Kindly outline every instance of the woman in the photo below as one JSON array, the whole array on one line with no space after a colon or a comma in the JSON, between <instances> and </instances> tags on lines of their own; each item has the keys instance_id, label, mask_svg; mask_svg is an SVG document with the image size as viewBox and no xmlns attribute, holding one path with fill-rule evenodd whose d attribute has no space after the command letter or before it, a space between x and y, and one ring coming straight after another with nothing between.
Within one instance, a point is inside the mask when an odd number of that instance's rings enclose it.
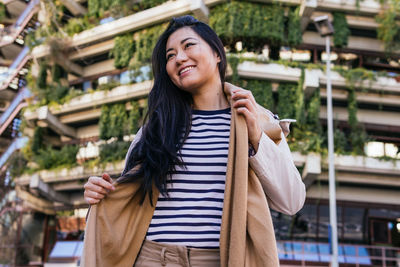
<instances>
[{"instance_id":1,"label":"woman","mask_svg":"<svg viewBox=\"0 0 400 267\"><path fill-rule=\"evenodd\" d=\"M183 16L172 20L166 31L162 34L154 49L152 60L154 83L148 99L148 120L135 137L126 156L126 166L121 176L114 184L109 175L105 174L101 177L90 177L85 186L85 199L90 205L110 202L116 188L127 183L136 185L141 196L139 205L146 205L145 211L151 210L148 224L142 220L144 225L133 224L145 234L145 240L141 246L140 253L131 257L136 266L190 266L227 266L262 266L273 266L277 265L276 248L269 252L272 256L259 255L261 250L257 230L265 229L274 235L268 207L290 215L296 213L303 205L305 198L305 187L291 157L285 138L277 145L263 130L262 123L265 112L257 105L251 92L224 82L227 64L223 45L213 30L207 25L189 16ZM248 156L238 152L237 147L243 147L238 140L248 140ZM99 234L96 226L89 226L85 236ZM251 199L255 195L257 204L263 207L261 212L251 212L257 210ZM258 186L264 191L261 195L251 191ZM252 264L249 254L258 258ZM86 255L92 246L88 245L84 248ZM142 216L140 211L129 217ZM251 180L254 171L257 177L256 181ZM132 237L129 242L143 239ZM244 130L233 134L232 129ZM269 243L275 246L273 237ZM236 243L244 244L236 247ZM244 126L240 128L242 120ZM259 252L251 254L253 250ZM266 227L264 221L269 223Z\"/></svg>"}]
</instances>

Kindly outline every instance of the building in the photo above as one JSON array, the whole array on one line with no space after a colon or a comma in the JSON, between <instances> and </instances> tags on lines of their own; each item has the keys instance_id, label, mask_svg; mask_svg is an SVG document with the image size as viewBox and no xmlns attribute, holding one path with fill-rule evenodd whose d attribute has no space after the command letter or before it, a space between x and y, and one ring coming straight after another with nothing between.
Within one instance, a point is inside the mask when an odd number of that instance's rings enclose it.
<instances>
[{"instance_id":1,"label":"building","mask_svg":"<svg viewBox=\"0 0 400 267\"><path fill-rule=\"evenodd\" d=\"M171 1L153 0L131 1L70 0L25 2L16 0L4 2L7 19L4 29L14 28L22 31L3 30L0 48L2 65L6 67L0 94L4 109L1 119L1 158L2 176L14 181L13 191L17 197L8 202L1 211L8 215L10 209L18 210L20 224L13 224L20 241L15 244L17 265L42 265L46 262L60 260L57 253L49 254L56 241L79 240L83 230L86 204L83 199L83 185L89 176L106 172L117 178L122 170L126 151L145 114L147 95L151 86L150 55L157 38L171 17L189 14L209 23L221 37L228 52L229 68L228 78L234 83L252 90L256 100L284 118L296 118L289 140L295 162L307 187L307 200L303 209L294 217L272 212L282 266L304 265L329 265L329 224L326 128L326 86L324 42L311 21L317 16L328 15L335 26L331 59L333 66L332 81L334 106L338 225L340 262L344 266L398 266L400 245L400 49L397 1L290 0L269 1L181 0ZM26 146L12 144L18 138L2 132L17 118L21 118ZM24 158L27 162L18 168L10 156ZM16 13L26 15L26 19L12 20ZM75 261L78 249L74 247L69 257ZM13 178L6 170L16 170ZM3 244L1 255L7 254ZM18 12L13 12L14 6L18 6ZM31 48L22 48L23 43Z\"/></svg>"}]
</instances>

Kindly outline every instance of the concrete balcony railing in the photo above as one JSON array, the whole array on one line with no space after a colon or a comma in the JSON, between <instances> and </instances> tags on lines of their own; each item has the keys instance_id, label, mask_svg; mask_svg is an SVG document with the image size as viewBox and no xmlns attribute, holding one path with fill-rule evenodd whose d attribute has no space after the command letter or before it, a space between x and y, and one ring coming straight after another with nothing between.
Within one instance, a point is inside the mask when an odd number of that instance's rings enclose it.
<instances>
[{"instance_id":1,"label":"concrete balcony railing","mask_svg":"<svg viewBox=\"0 0 400 267\"><path fill-rule=\"evenodd\" d=\"M400 198L398 191L400 187L400 159L382 160L375 158L363 156L339 155L335 155L335 176L336 180L339 184L336 190L337 200L361 202L389 204L398 205ZM329 195L328 190L328 163L327 158L322 158L320 154L311 153L307 155L303 155L304 165L302 176L304 182L307 188L307 197L317 199L328 199ZM294 156L295 162L299 157ZM317 181L325 182L316 184Z\"/></svg>"},{"instance_id":2,"label":"concrete balcony railing","mask_svg":"<svg viewBox=\"0 0 400 267\"><path fill-rule=\"evenodd\" d=\"M19 17L15 23L11 26L6 28L1 32L0 37L0 47L2 47L13 43L18 36L19 36L33 16L39 9L40 0L31 0L31 1L28 5L24 11Z\"/></svg>"},{"instance_id":3,"label":"concrete balcony railing","mask_svg":"<svg viewBox=\"0 0 400 267\"><path fill-rule=\"evenodd\" d=\"M358 88L366 88L368 92L357 92L357 100L361 102L384 104L394 106L400 105L400 83L393 78L385 77L377 77L377 81L365 81L354 85ZM287 67L279 64L271 63L273 64L257 63L249 61L245 61L238 65L238 74L244 78L265 79L280 82L297 82L299 79L302 71L298 68ZM306 95L310 95L316 88L321 88L321 95L325 97L323 88L326 84L326 76L324 72L318 69L306 69L305 72L304 88ZM343 91L347 86L345 78L338 73L333 71L331 74L331 79L333 90L333 99L343 99L347 97L347 93Z\"/></svg>"},{"instance_id":4,"label":"concrete balcony railing","mask_svg":"<svg viewBox=\"0 0 400 267\"><path fill-rule=\"evenodd\" d=\"M359 1L357 7L357 0L348 0L344 1L340 0L317 0L317 10L339 11L337 10L342 11L348 13L355 13L369 15L374 15L378 14L381 10L382 6L378 0L367 0Z\"/></svg>"},{"instance_id":5,"label":"concrete balcony railing","mask_svg":"<svg viewBox=\"0 0 400 267\"><path fill-rule=\"evenodd\" d=\"M110 39L120 34L136 31L141 29L167 21L174 17L192 13L194 13L198 18L207 20L208 14L208 9L203 0L197 0L193 1L185 0L179 0L175 1L169 1L156 7L151 8L120 19L103 24L93 28L74 35L71 39L70 42L71 47L78 47L92 43L96 43ZM44 45L33 48L32 55L37 58L43 57L49 55L49 46ZM213 3L218 1L209 1Z\"/></svg>"},{"instance_id":6,"label":"concrete balcony railing","mask_svg":"<svg viewBox=\"0 0 400 267\"><path fill-rule=\"evenodd\" d=\"M121 85L109 91L97 91L76 97L65 104L60 106L48 109L50 113L58 118L61 123L69 123L98 118L100 115L101 105L132 99L144 97L148 95L152 85L152 81L145 81L145 82L129 85ZM29 110L25 111L24 115L25 119L29 121L40 120L39 109L33 111Z\"/></svg>"}]
</instances>

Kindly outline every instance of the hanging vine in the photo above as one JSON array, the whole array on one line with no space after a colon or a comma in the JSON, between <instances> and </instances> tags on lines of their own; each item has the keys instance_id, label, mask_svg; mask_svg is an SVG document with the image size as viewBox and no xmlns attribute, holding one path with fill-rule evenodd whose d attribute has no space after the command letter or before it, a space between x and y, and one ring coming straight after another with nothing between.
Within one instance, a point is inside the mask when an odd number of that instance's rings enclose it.
<instances>
[{"instance_id":1,"label":"hanging vine","mask_svg":"<svg viewBox=\"0 0 400 267\"><path fill-rule=\"evenodd\" d=\"M333 26L335 30L333 35L335 48L336 47L340 47L339 48L347 46L348 42L349 35L351 34L347 21L345 14L341 12L333 12Z\"/></svg>"},{"instance_id":2,"label":"hanging vine","mask_svg":"<svg viewBox=\"0 0 400 267\"><path fill-rule=\"evenodd\" d=\"M302 43L302 37L301 22L300 11L300 7L293 9L290 10L288 17L288 23L287 32L288 30L287 37L287 43L291 46L296 46Z\"/></svg>"},{"instance_id":3,"label":"hanging vine","mask_svg":"<svg viewBox=\"0 0 400 267\"><path fill-rule=\"evenodd\" d=\"M242 41L245 49L250 50L262 49L263 46L267 43L274 46L279 45L285 41L285 26L284 22L285 20L283 8L276 4L268 5L256 3L241 2L231 1L231 2L217 6L211 10L209 20L210 26L214 29L221 39L223 43L233 48L237 41Z\"/></svg>"},{"instance_id":4,"label":"hanging vine","mask_svg":"<svg viewBox=\"0 0 400 267\"><path fill-rule=\"evenodd\" d=\"M114 58L114 66L119 69L127 67L135 51L135 42L134 42L132 34L124 34L126 35L116 37L114 42L114 46L110 52L109 56Z\"/></svg>"},{"instance_id":5,"label":"hanging vine","mask_svg":"<svg viewBox=\"0 0 400 267\"><path fill-rule=\"evenodd\" d=\"M383 42L387 53L391 53L399 49L400 49L400 26L396 19L396 18L400 12L400 0L388 0L387 3L386 9L382 10L380 14L376 16L376 20L379 25L377 29L377 38Z\"/></svg>"}]
</instances>

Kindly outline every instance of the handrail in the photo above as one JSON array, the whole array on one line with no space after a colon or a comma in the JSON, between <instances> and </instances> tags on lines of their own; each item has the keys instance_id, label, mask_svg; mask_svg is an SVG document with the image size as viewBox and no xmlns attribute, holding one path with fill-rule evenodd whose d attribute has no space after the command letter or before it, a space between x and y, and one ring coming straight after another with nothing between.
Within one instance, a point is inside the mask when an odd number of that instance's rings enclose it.
<instances>
[{"instance_id":1,"label":"handrail","mask_svg":"<svg viewBox=\"0 0 400 267\"><path fill-rule=\"evenodd\" d=\"M0 157L0 170L3 166L14 152L19 149L23 147L28 142L29 138L27 137L21 137L14 139L14 140L10 146L7 149Z\"/></svg>"},{"instance_id":2,"label":"handrail","mask_svg":"<svg viewBox=\"0 0 400 267\"><path fill-rule=\"evenodd\" d=\"M40 0L31 0L25 9L18 18L14 24L9 26L4 29L0 35L0 46L3 46L13 42L25 26L30 19L30 18L35 11L34 9L39 6L40 2Z\"/></svg>"},{"instance_id":3,"label":"handrail","mask_svg":"<svg viewBox=\"0 0 400 267\"><path fill-rule=\"evenodd\" d=\"M0 74L0 90L3 90L7 88L9 83L12 81L15 76L28 60L29 58L29 47L25 46L15 59L8 69L5 73Z\"/></svg>"},{"instance_id":4,"label":"handrail","mask_svg":"<svg viewBox=\"0 0 400 267\"><path fill-rule=\"evenodd\" d=\"M1 114L0 119L0 129L4 123L8 120L13 112L24 99L32 95L31 94L31 93L29 89L30 88L24 87L17 95L13 100L9 106L3 114Z\"/></svg>"},{"instance_id":5,"label":"handrail","mask_svg":"<svg viewBox=\"0 0 400 267\"><path fill-rule=\"evenodd\" d=\"M338 259L339 263L345 263L354 265L357 267L361 265L388 266L394 262L400 261L397 257L400 253L400 248L393 247L377 246L354 244L339 244L339 254ZM279 257L281 261L293 261L300 262L302 266L306 266L306 262L318 262L323 263L330 262L330 250L329 243L292 241L286 241L280 240L277 241Z\"/></svg>"}]
</instances>

